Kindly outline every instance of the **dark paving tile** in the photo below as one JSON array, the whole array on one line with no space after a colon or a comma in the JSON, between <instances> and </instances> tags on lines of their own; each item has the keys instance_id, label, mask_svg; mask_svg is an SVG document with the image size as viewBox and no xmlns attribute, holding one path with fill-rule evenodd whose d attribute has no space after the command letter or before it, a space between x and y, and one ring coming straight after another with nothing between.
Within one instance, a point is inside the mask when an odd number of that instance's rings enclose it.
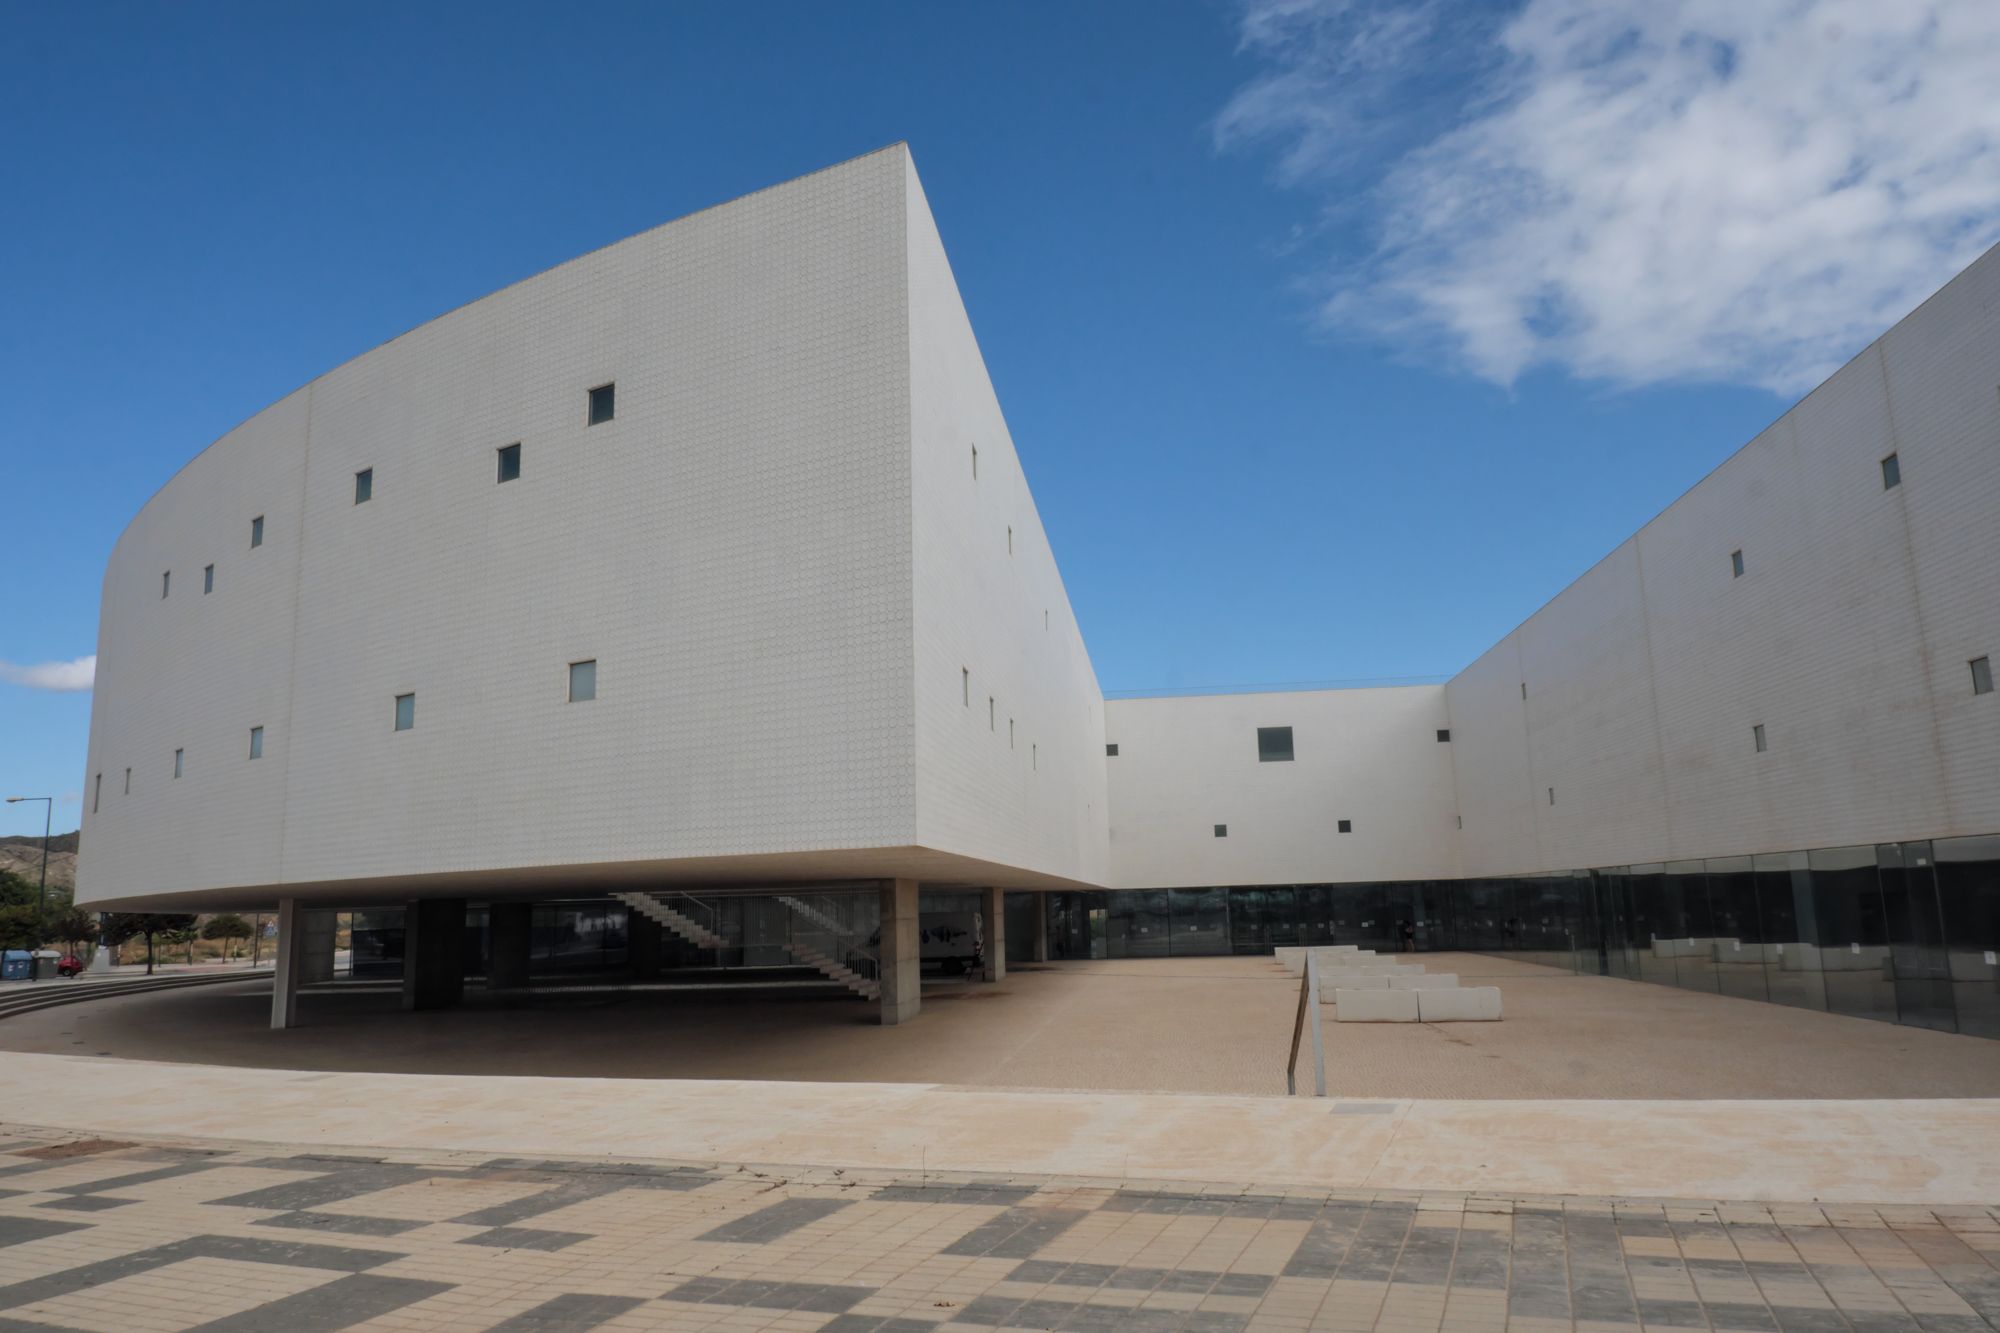
<instances>
[{"instance_id":1,"label":"dark paving tile","mask_svg":"<svg viewBox=\"0 0 2000 1333\"><path fill-rule=\"evenodd\" d=\"M585 1333L645 1303L642 1299L622 1296L564 1293L492 1326L488 1333Z\"/></svg>"},{"instance_id":2,"label":"dark paving tile","mask_svg":"<svg viewBox=\"0 0 2000 1333\"><path fill-rule=\"evenodd\" d=\"M1248 1316L1234 1313L1196 1310L1190 1313L1184 1328L1186 1333L1240 1333L1248 1325Z\"/></svg>"},{"instance_id":3,"label":"dark paving tile","mask_svg":"<svg viewBox=\"0 0 2000 1333\"><path fill-rule=\"evenodd\" d=\"M1901 1312L1843 1310L1843 1314L1854 1333L1919 1333L1919 1325L1913 1317Z\"/></svg>"},{"instance_id":4,"label":"dark paving tile","mask_svg":"<svg viewBox=\"0 0 2000 1333\"><path fill-rule=\"evenodd\" d=\"M1711 1321L1717 1329L1743 1330L1752 1333L1779 1333L1780 1326L1768 1307L1762 1304L1705 1301L1704 1306Z\"/></svg>"},{"instance_id":5,"label":"dark paving tile","mask_svg":"<svg viewBox=\"0 0 2000 1333\"><path fill-rule=\"evenodd\" d=\"M193 1258L215 1258L356 1273L402 1258L399 1253L206 1234L34 1277L0 1288L0 1308L12 1308L52 1299Z\"/></svg>"},{"instance_id":6,"label":"dark paving tile","mask_svg":"<svg viewBox=\"0 0 2000 1333\"><path fill-rule=\"evenodd\" d=\"M497 1227L462 1239L459 1243L494 1248L531 1250L553 1252L592 1238L587 1234L514 1227Z\"/></svg>"},{"instance_id":7,"label":"dark paving tile","mask_svg":"<svg viewBox=\"0 0 2000 1333\"><path fill-rule=\"evenodd\" d=\"M315 1170L323 1173L313 1178L284 1182L212 1201L215 1205L290 1211L305 1211L442 1175L462 1174L373 1162L352 1164L324 1159L276 1159L258 1164L290 1170Z\"/></svg>"},{"instance_id":8,"label":"dark paving tile","mask_svg":"<svg viewBox=\"0 0 2000 1333\"><path fill-rule=\"evenodd\" d=\"M1510 1242L1506 1233L1461 1228L1458 1237L1451 1279L1452 1287L1488 1290L1502 1290L1507 1286Z\"/></svg>"},{"instance_id":9,"label":"dark paving tile","mask_svg":"<svg viewBox=\"0 0 2000 1333\"><path fill-rule=\"evenodd\" d=\"M1990 1333L1990 1327L1987 1321L1974 1314L1919 1314L1914 1316L1925 1333Z\"/></svg>"},{"instance_id":10,"label":"dark paving tile","mask_svg":"<svg viewBox=\"0 0 2000 1333\"><path fill-rule=\"evenodd\" d=\"M873 1294L874 1288L825 1284L806 1284L751 1280L730 1281L722 1279L700 1278L680 1285L664 1294L663 1299L704 1303L836 1314L844 1313L861 1300Z\"/></svg>"},{"instance_id":11,"label":"dark paving tile","mask_svg":"<svg viewBox=\"0 0 2000 1333\"><path fill-rule=\"evenodd\" d=\"M1364 1204L1330 1204L1315 1217L1283 1270L1284 1276L1332 1278L1337 1272L1356 1236L1368 1210Z\"/></svg>"},{"instance_id":12,"label":"dark paving tile","mask_svg":"<svg viewBox=\"0 0 2000 1333\"><path fill-rule=\"evenodd\" d=\"M401 1309L453 1288L451 1284L359 1273L193 1328L186 1333L268 1333L279 1328L288 1333L332 1333Z\"/></svg>"},{"instance_id":13,"label":"dark paving tile","mask_svg":"<svg viewBox=\"0 0 2000 1333\"><path fill-rule=\"evenodd\" d=\"M805 1197L786 1199L754 1212L734 1218L696 1238L702 1241L762 1244L817 1222L847 1207L853 1200L828 1198Z\"/></svg>"},{"instance_id":14,"label":"dark paving tile","mask_svg":"<svg viewBox=\"0 0 2000 1333\"><path fill-rule=\"evenodd\" d=\"M1022 1302L1016 1298L988 1296L979 1296L951 1313L952 1322L985 1326L999 1326L1004 1324Z\"/></svg>"},{"instance_id":15,"label":"dark paving tile","mask_svg":"<svg viewBox=\"0 0 2000 1333\"><path fill-rule=\"evenodd\" d=\"M0 1249L64 1233L88 1228L92 1224L34 1217L0 1216Z\"/></svg>"},{"instance_id":16,"label":"dark paving tile","mask_svg":"<svg viewBox=\"0 0 2000 1333\"><path fill-rule=\"evenodd\" d=\"M1398 1283L1442 1286L1448 1283L1452 1270L1458 1235L1456 1227L1412 1227L1397 1258L1392 1281Z\"/></svg>"},{"instance_id":17,"label":"dark paving tile","mask_svg":"<svg viewBox=\"0 0 2000 1333\"><path fill-rule=\"evenodd\" d=\"M81 1212L99 1212L112 1210L137 1202L132 1200L89 1196L59 1198L45 1201L35 1206L42 1208Z\"/></svg>"},{"instance_id":18,"label":"dark paving tile","mask_svg":"<svg viewBox=\"0 0 2000 1333\"><path fill-rule=\"evenodd\" d=\"M282 1214L257 1220L253 1225L344 1234L384 1237L397 1235L429 1224L412 1220L302 1211Z\"/></svg>"},{"instance_id":19,"label":"dark paving tile","mask_svg":"<svg viewBox=\"0 0 2000 1333\"><path fill-rule=\"evenodd\" d=\"M1246 1273L1223 1273L1216 1279L1212 1294L1224 1296L1263 1297L1269 1290L1273 1279L1265 1275Z\"/></svg>"},{"instance_id":20,"label":"dark paving tile","mask_svg":"<svg viewBox=\"0 0 2000 1333\"><path fill-rule=\"evenodd\" d=\"M822 1326L817 1333L937 1333L938 1323L902 1317L863 1316L843 1313Z\"/></svg>"},{"instance_id":21,"label":"dark paving tile","mask_svg":"<svg viewBox=\"0 0 2000 1333\"><path fill-rule=\"evenodd\" d=\"M979 1225L941 1252L948 1255L1005 1258L1030 1258L1038 1250L1087 1215L1083 1210L1017 1207L1009 1209Z\"/></svg>"},{"instance_id":22,"label":"dark paving tile","mask_svg":"<svg viewBox=\"0 0 2000 1333\"><path fill-rule=\"evenodd\" d=\"M1822 1308L1809 1308L1774 1305L1768 1308L1783 1333L1848 1333L1849 1327L1846 1320L1837 1310Z\"/></svg>"},{"instance_id":23,"label":"dark paving tile","mask_svg":"<svg viewBox=\"0 0 2000 1333\"><path fill-rule=\"evenodd\" d=\"M77 1196L95 1195L212 1170L223 1164L210 1159L183 1161L146 1171L55 1188L49 1192Z\"/></svg>"},{"instance_id":24,"label":"dark paving tile","mask_svg":"<svg viewBox=\"0 0 2000 1333\"><path fill-rule=\"evenodd\" d=\"M1190 1312L1158 1308L1144 1308L1127 1310L1116 1326L1123 1333L1177 1333L1186 1322Z\"/></svg>"}]
</instances>

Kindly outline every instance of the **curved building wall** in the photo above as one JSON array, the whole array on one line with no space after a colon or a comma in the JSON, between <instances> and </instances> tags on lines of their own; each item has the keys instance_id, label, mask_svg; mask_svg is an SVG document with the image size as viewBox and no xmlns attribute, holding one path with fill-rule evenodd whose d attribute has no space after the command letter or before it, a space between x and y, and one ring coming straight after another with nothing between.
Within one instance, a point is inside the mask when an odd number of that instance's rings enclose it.
<instances>
[{"instance_id":1,"label":"curved building wall","mask_svg":"<svg viewBox=\"0 0 2000 1333\"><path fill-rule=\"evenodd\" d=\"M453 879L470 891L627 878L924 874L981 881L965 853L1005 854L1015 880L1065 882L1102 871L1102 837L978 838L961 829L917 847L908 225L915 177L901 144L622 241L464 307L346 364L244 423L193 461L147 504L115 547L105 580L79 894L92 904L140 897L249 902L276 884L359 897ZM1101 704L1063 599L1070 667L1045 690L1078 716ZM1102 791L1102 768L1072 761L1040 774L1050 809ZM567 702L568 664L597 661L596 700ZM587 425L587 391L615 382L615 418ZM981 662L1004 697L1032 693L1018 668ZM520 478L496 481L496 450L520 443ZM394 730L395 697L415 694L415 727ZM355 475L372 469L372 498L356 504ZM1047 545L1029 507L1019 537ZM263 727L262 758L248 758L251 728Z\"/></svg>"}]
</instances>

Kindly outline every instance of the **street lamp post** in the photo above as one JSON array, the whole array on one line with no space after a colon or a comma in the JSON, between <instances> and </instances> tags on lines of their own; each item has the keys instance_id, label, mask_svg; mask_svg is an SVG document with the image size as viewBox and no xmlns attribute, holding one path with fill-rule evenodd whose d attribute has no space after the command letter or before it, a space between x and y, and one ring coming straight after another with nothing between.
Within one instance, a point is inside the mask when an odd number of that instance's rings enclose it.
<instances>
[{"instance_id":1,"label":"street lamp post","mask_svg":"<svg viewBox=\"0 0 2000 1333\"><path fill-rule=\"evenodd\" d=\"M4 800L9 804L38 801L45 803L45 827L41 863L37 910L37 933L46 927L46 882L53 803L53 798L48 796L40 797L8 796ZM39 951L41 942L38 937L30 952L29 979L34 981L39 979Z\"/></svg>"}]
</instances>

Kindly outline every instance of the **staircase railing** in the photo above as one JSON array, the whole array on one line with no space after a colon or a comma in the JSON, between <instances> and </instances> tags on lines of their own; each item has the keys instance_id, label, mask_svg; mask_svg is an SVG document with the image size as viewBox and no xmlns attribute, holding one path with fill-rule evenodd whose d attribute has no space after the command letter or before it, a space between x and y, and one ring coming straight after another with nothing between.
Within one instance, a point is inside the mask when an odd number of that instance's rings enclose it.
<instances>
[{"instance_id":1,"label":"staircase railing","mask_svg":"<svg viewBox=\"0 0 2000 1333\"><path fill-rule=\"evenodd\" d=\"M869 981L879 979L879 898L873 893L814 895L812 902L788 894L775 897L787 910L787 943L790 951L815 953Z\"/></svg>"},{"instance_id":2,"label":"staircase railing","mask_svg":"<svg viewBox=\"0 0 2000 1333\"><path fill-rule=\"evenodd\" d=\"M1325 1062L1319 1011L1317 963L1313 950L1307 947L1304 954L1298 1005L1286 1074L1288 1096L1297 1094L1296 1075L1302 1039L1309 1025L1314 1066L1315 1096L1326 1097Z\"/></svg>"}]
</instances>

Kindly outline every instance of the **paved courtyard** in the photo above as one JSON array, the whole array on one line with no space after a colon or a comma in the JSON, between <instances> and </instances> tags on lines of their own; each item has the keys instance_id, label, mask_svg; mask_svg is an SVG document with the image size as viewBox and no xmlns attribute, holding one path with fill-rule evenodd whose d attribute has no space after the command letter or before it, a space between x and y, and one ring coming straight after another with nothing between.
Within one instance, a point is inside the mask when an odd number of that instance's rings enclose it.
<instances>
[{"instance_id":1,"label":"paved courtyard","mask_svg":"<svg viewBox=\"0 0 2000 1333\"><path fill-rule=\"evenodd\" d=\"M1281 1094L1298 988L1268 956L1061 963L1013 972L999 985L963 982L927 985L922 1016L905 1027L881 1029L862 1000L766 993L592 991L502 1004L473 990L462 1009L408 1015L391 987L308 992L301 1002L306 1026L277 1034L268 1029L269 982L249 982L59 1007L0 1021L0 1050L311 1070L667 1078L885 1082L1110 1091ZM1325 1024L1331 1094L1359 1097L1497 1099L2000 1097L2000 1042L1615 979L1583 976L1472 953L1418 955L1429 969L1503 989L1505 1022L1426 1025Z\"/></svg>"},{"instance_id":2,"label":"paved courtyard","mask_svg":"<svg viewBox=\"0 0 2000 1333\"><path fill-rule=\"evenodd\" d=\"M2000 1331L2000 1216L1993 1209L1732 1204L1728 1202L1124 1185L1088 1179L877 1174L826 1168L784 1173L708 1163L560 1161L447 1153L360 1155L182 1141L115 1141L17 1129L0 1132L0 1330L186 1331L709 1329L849 1333L970 1333L1001 1328L1096 1333L1250 1333L1301 1330L1742 1330L1748 1333L1978 1333Z\"/></svg>"}]
</instances>

